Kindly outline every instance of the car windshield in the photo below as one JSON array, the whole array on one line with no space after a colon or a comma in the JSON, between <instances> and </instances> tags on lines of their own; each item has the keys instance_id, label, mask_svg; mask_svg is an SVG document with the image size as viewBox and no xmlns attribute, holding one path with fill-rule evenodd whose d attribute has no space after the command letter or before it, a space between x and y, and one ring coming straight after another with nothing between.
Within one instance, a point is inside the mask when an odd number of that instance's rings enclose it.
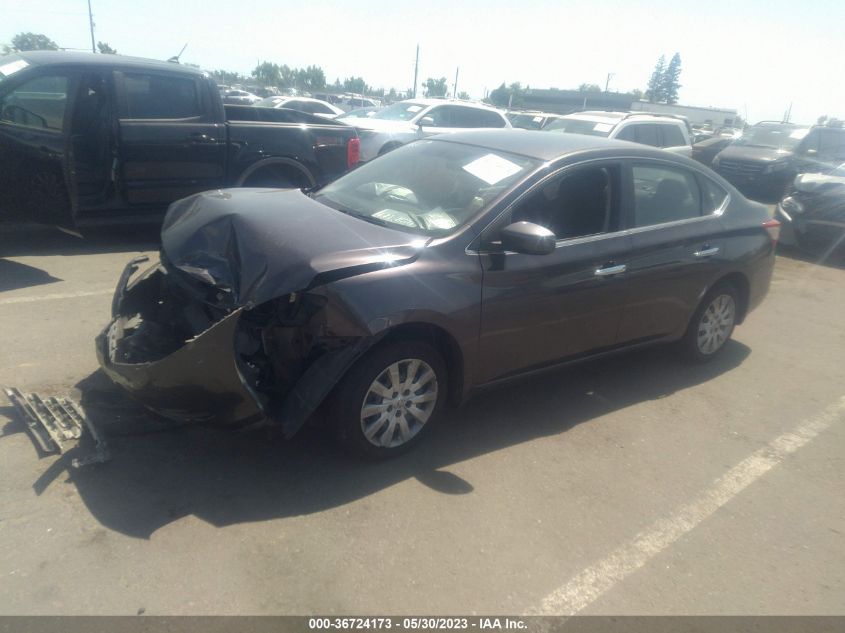
<instances>
[{"instance_id":1,"label":"car windshield","mask_svg":"<svg viewBox=\"0 0 845 633\"><path fill-rule=\"evenodd\" d=\"M809 128L797 128L789 126L752 126L746 130L740 138L734 141L734 145L750 146L786 150L793 150L809 132Z\"/></svg>"},{"instance_id":2,"label":"car windshield","mask_svg":"<svg viewBox=\"0 0 845 633\"><path fill-rule=\"evenodd\" d=\"M401 121L408 121L415 117L419 112L423 110L426 106L422 104L411 102L400 102L387 107L375 114L369 118L377 119Z\"/></svg>"},{"instance_id":3,"label":"car windshield","mask_svg":"<svg viewBox=\"0 0 845 633\"><path fill-rule=\"evenodd\" d=\"M320 190L314 199L336 209L374 223L409 232L431 236L441 236L456 231L498 196L540 165L540 161L476 146L432 140L423 140L407 145L357 169Z\"/></svg>"},{"instance_id":4,"label":"car windshield","mask_svg":"<svg viewBox=\"0 0 845 633\"><path fill-rule=\"evenodd\" d=\"M561 118L551 122L543 129L547 131L562 133L572 133L603 137L607 137L613 128L613 124L572 118Z\"/></svg>"},{"instance_id":5,"label":"car windshield","mask_svg":"<svg viewBox=\"0 0 845 633\"><path fill-rule=\"evenodd\" d=\"M545 120L545 115L540 115L527 113L525 114L520 114L508 115L513 127L537 130L541 128Z\"/></svg>"}]
</instances>

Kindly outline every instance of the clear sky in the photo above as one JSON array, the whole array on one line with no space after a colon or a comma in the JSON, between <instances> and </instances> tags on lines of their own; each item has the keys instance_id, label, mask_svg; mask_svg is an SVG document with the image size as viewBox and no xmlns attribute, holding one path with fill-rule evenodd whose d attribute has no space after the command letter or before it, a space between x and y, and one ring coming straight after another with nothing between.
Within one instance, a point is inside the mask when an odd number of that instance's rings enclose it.
<instances>
[{"instance_id":1,"label":"clear sky","mask_svg":"<svg viewBox=\"0 0 845 633\"><path fill-rule=\"evenodd\" d=\"M750 120L780 119L792 102L792 121L811 122L823 114L845 118L845 0L533 0L427 0L420 2L365 0L327 2L316 0L92 0L97 37L122 53L165 60L189 43L182 60L210 69L219 68L247 73L261 60L294 66L320 65L330 81L352 75L361 76L372 86L405 90L412 84L415 47L420 44L420 78L447 76L450 89L459 66L458 88L477 98L505 81L541 88L574 88L583 82L603 85L611 72L610 90L644 89L658 56L680 52L683 64L680 104L735 108ZM90 48L86 0L0 0L0 42L7 42L19 31L42 32L65 48Z\"/></svg>"}]
</instances>

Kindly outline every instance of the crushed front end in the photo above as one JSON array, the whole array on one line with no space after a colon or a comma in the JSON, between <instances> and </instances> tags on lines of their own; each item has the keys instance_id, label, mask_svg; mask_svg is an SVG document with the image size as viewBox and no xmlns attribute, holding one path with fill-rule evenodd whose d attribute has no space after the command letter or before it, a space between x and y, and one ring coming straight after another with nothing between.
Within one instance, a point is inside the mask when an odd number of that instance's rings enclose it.
<instances>
[{"instance_id":1,"label":"crushed front end","mask_svg":"<svg viewBox=\"0 0 845 633\"><path fill-rule=\"evenodd\" d=\"M112 320L96 340L97 355L104 372L146 406L166 417L182 421L199 421L224 424L241 424L261 419L264 415L264 400L246 380L235 355L235 340L242 308L228 307L208 296L214 290L177 282L172 272L160 263L131 278L144 258L137 258L127 265L116 290L112 308Z\"/></svg>"}]
</instances>

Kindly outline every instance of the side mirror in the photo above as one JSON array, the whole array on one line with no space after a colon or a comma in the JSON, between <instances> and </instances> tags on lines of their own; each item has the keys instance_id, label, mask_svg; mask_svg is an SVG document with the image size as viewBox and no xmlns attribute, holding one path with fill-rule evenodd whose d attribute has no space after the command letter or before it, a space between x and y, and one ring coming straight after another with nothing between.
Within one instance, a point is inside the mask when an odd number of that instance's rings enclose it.
<instances>
[{"instance_id":1,"label":"side mirror","mask_svg":"<svg viewBox=\"0 0 845 633\"><path fill-rule=\"evenodd\" d=\"M556 236L548 229L535 223L520 221L511 224L502 229L500 236L503 249L523 254L534 255L545 255L554 251L556 246Z\"/></svg>"},{"instance_id":2,"label":"side mirror","mask_svg":"<svg viewBox=\"0 0 845 633\"><path fill-rule=\"evenodd\" d=\"M433 118L429 116L426 116L421 118L418 122L418 126L420 127L427 126L435 126L435 122Z\"/></svg>"}]
</instances>

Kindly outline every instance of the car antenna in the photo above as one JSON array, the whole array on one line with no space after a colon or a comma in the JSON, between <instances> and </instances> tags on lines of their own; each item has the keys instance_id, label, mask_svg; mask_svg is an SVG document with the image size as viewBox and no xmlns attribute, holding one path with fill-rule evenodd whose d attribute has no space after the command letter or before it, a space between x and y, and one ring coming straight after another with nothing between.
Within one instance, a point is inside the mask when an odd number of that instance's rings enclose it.
<instances>
[{"instance_id":1,"label":"car antenna","mask_svg":"<svg viewBox=\"0 0 845 633\"><path fill-rule=\"evenodd\" d=\"M186 43L181 50L180 53L168 59L167 61L173 63L180 63L180 58L184 51L187 47L188 44Z\"/></svg>"}]
</instances>

